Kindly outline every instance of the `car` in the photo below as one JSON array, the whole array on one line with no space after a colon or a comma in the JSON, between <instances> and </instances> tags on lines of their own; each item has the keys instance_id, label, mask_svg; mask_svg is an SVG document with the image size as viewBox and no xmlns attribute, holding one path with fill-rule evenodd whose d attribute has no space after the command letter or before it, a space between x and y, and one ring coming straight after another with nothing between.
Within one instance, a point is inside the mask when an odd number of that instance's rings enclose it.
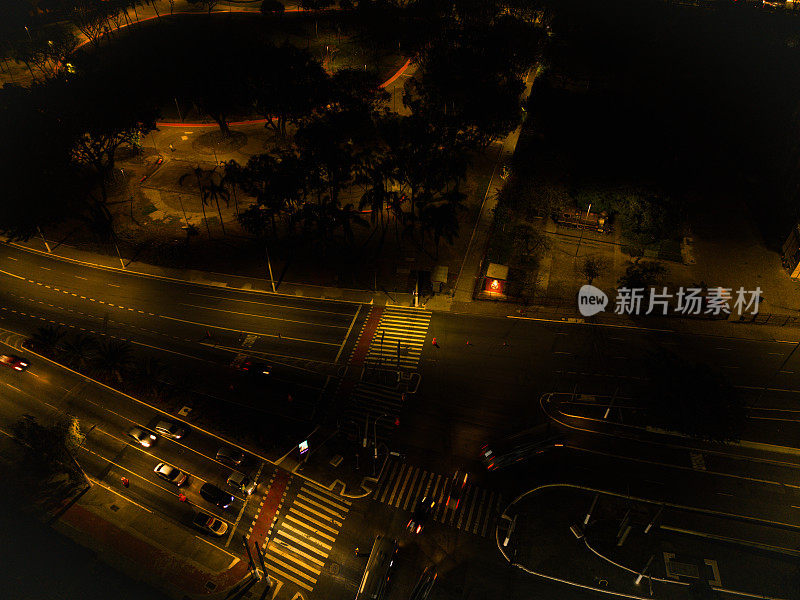
<instances>
[{"instance_id":1,"label":"car","mask_svg":"<svg viewBox=\"0 0 800 600\"><path fill-rule=\"evenodd\" d=\"M238 467L244 461L245 455L243 451L229 447L221 447L216 454L216 460L230 467Z\"/></svg>"},{"instance_id":2,"label":"car","mask_svg":"<svg viewBox=\"0 0 800 600\"><path fill-rule=\"evenodd\" d=\"M207 501L223 509L227 508L234 502L234 497L229 493L210 483L204 483L200 490L201 497Z\"/></svg>"},{"instance_id":3,"label":"car","mask_svg":"<svg viewBox=\"0 0 800 600\"><path fill-rule=\"evenodd\" d=\"M136 442L137 444L147 448L151 447L157 439L157 436L152 433L151 432L139 427L135 427L128 430L127 436Z\"/></svg>"},{"instance_id":4,"label":"car","mask_svg":"<svg viewBox=\"0 0 800 600\"><path fill-rule=\"evenodd\" d=\"M413 589L409 598L409 600L426 600L438 576L435 567L431 565L424 570L417 583Z\"/></svg>"},{"instance_id":5,"label":"car","mask_svg":"<svg viewBox=\"0 0 800 600\"><path fill-rule=\"evenodd\" d=\"M154 468L154 472L161 478L180 487L186 483L189 475L174 467L165 463L160 463Z\"/></svg>"},{"instance_id":6,"label":"car","mask_svg":"<svg viewBox=\"0 0 800 600\"><path fill-rule=\"evenodd\" d=\"M256 482L248 475L237 471L233 471L227 480L227 486L239 492L241 492L249 496L254 492L257 486Z\"/></svg>"},{"instance_id":7,"label":"car","mask_svg":"<svg viewBox=\"0 0 800 600\"><path fill-rule=\"evenodd\" d=\"M206 533L219 537L224 535L228 529L228 524L220 519L211 515L199 511L195 516L192 523L194 527L195 527Z\"/></svg>"},{"instance_id":8,"label":"car","mask_svg":"<svg viewBox=\"0 0 800 600\"><path fill-rule=\"evenodd\" d=\"M452 478L449 492L445 507L454 510L458 508L461 499L466 489L468 480L468 473L464 473L462 477L461 472L457 471Z\"/></svg>"},{"instance_id":9,"label":"car","mask_svg":"<svg viewBox=\"0 0 800 600\"><path fill-rule=\"evenodd\" d=\"M427 520L435 505L435 501L424 496L417 504L407 525L407 530L414 534L418 534L422 531Z\"/></svg>"},{"instance_id":10,"label":"car","mask_svg":"<svg viewBox=\"0 0 800 600\"><path fill-rule=\"evenodd\" d=\"M245 374L256 376L269 376L272 370L272 366L266 362L254 360L255 359L247 358L246 359L234 362L233 365L236 370Z\"/></svg>"},{"instance_id":11,"label":"car","mask_svg":"<svg viewBox=\"0 0 800 600\"><path fill-rule=\"evenodd\" d=\"M154 429L159 434L167 438L177 440L181 439L186 434L186 430L178 424L172 421L162 420L157 423Z\"/></svg>"},{"instance_id":12,"label":"car","mask_svg":"<svg viewBox=\"0 0 800 600\"><path fill-rule=\"evenodd\" d=\"M0 364L7 367L17 371L24 371L28 368L29 364L26 360L18 356L12 355L0 355Z\"/></svg>"}]
</instances>

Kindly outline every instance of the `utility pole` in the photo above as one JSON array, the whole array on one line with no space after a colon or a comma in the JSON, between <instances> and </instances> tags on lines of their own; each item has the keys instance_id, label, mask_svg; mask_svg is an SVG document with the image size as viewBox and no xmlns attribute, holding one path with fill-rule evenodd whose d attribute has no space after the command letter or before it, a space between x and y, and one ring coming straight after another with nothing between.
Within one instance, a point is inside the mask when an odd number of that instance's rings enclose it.
<instances>
[{"instance_id":1,"label":"utility pole","mask_svg":"<svg viewBox=\"0 0 800 600\"><path fill-rule=\"evenodd\" d=\"M43 235L43 234L39 226L37 226L37 230L45 245L46 249L48 253L52 253L52 251L49 245L49 244Z\"/></svg>"},{"instance_id":2,"label":"utility pole","mask_svg":"<svg viewBox=\"0 0 800 600\"><path fill-rule=\"evenodd\" d=\"M265 249L269 275L272 289L273 293L276 293L276 288L272 270L269 252L268 247L266 240L265 241Z\"/></svg>"}]
</instances>

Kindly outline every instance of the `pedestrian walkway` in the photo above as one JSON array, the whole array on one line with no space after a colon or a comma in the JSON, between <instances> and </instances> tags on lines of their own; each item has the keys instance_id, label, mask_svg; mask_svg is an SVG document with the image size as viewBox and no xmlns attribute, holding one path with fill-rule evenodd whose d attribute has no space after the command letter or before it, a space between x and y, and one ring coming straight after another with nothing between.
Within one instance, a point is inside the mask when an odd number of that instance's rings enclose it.
<instances>
[{"instance_id":1,"label":"pedestrian walkway","mask_svg":"<svg viewBox=\"0 0 800 600\"><path fill-rule=\"evenodd\" d=\"M386 306L384 310L376 331L371 341L365 364L371 367L413 372L417 370L431 318L433 312L422 309L394 306Z\"/></svg>"},{"instance_id":2,"label":"pedestrian walkway","mask_svg":"<svg viewBox=\"0 0 800 600\"><path fill-rule=\"evenodd\" d=\"M346 417L354 422L359 428L368 427L367 437L377 434L378 442L388 440L395 427L394 422L400 415L403 404L403 394L397 390L387 388L383 386L360 382L353 387L350 402L345 412Z\"/></svg>"},{"instance_id":3,"label":"pedestrian walkway","mask_svg":"<svg viewBox=\"0 0 800 600\"><path fill-rule=\"evenodd\" d=\"M430 520L485 538L492 530L492 526L499 514L502 498L502 494L469 484L464 491L457 508L446 507L451 485L451 476L434 473L399 461L392 461L386 465L373 495L374 500L402 510L413 511L417 502L424 497L433 498L436 503Z\"/></svg>"},{"instance_id":4,"label":"pedestrian walkway","mask_svg":"<svg viewBox=\"0 0 800 600\"><path fill-rule=\"evenodd\" d=\"M294 478L287 495L293 500L284 503L266 550L265 561L269 575L290 581L306 591L312 591L316 583L350 508L351 502L305 480Z\"/></svg>"}]
</instances>

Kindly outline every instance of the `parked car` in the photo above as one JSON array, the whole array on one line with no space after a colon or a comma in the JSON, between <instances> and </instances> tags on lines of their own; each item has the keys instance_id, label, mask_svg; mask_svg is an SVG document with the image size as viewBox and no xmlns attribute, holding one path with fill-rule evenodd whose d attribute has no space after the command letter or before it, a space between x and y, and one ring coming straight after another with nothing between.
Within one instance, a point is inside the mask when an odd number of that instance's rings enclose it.
<instances>
[{"instance_id":1,"label":"parked car","mask_svg":"<svg viewBox=\"0 0 800 600\"><path fill-rule=\"evenodd\" d=\"M435 504L434 500L423 497L417 504L407 525L407 530L414 534L418 534L422 531Z\"/></svg>"},{"instance_id":2,"label":"parked car","mask_svg":"<svg viewBox=\"0 0 800 600\"><path fill-rule=\"evenodd\" d=\"M14 355L0 355L0 364L7 367L17 371L24 371L28 368L29 364L26 360L18 356Z\"/></svg>"},{"instance_id":3,"label":"parked car","mask_svg":"<svg viewBox=\"0 0 800 600\"><path fill-rule=\"evenodd\" d=\"M451 508L455 511L458 507L466 489L468 480L468 473L461 474L458 470L452 478L448 497L446 503L445 508Z\"/></svg>"},{"instance_id":4,"label":"parked car","mask_svg":"<svg viewBox=\"0 0 800 600\"><path fill-rule=\"evenodd\" d=\"M254 492L257 486L256 481L248 475L237 471L233 471L227 480L227 486L232 489L245 494L248 496Z\"/></svg>"},{"instance_id":5,"label":"parked car","mask_svg":"<svg viewBox=\"0 0 800 600\"><path fill-rule=\"evenodd\" d=\"M218 537L224 535L228 529L228 524L224 521L211 515L201 512L200 512L195 515L192 525L204 532Z\"/></svg>"},{"instance_id":6,"label":"parked car","mask_svg":"<svg viewBox=\"0 0 800 600\"><path fill-rule=\"evenodd\" d=\"M187 483L188 475L175 467L172 466L165 463L160 463L154 468L154 472L161 478L179 487Z\"/></svg>"},{"instance_id":7,"label":"parked car","mask_svg":"<svg viewBox=\"0 0 800 600\"><path fill-rule=\"evenodd\" d=\"M237 467L243 463L245 456L244 452L230 447L221 447L216 454L216 460L230 467Z\"/></svg>"},{"instance_id":8,"label":"parked car","mask_svg":"<svg viewBox=\"0 0 800 600\"><path fill-rule=\"evenodd\" d=\"M146 448L152 447L158 437L151 432L139 427L134 427L129 430L127 434L129 438L130 438L138 444Z\"/></svg>"},{"instance_id":9,"label":"parked car","mask_svg":"<svg viewBox=\"0 0 800 600\"><path fill-rule=\"evenodd\" d=\"M177 440L181 439L186 433L185 428L174 422L166 420L162 420L157 423L154 430L159 434L167 438Z\"/></svg>"},{"instance_id":10,"label":"parked car","mask_svg":"<svg viewBox=\"0 0 800 600\"><path fill-rule=\"evenodd\" d=\"M200 494L202 498L211 503L224 509L229 507L234 502L234 497L229 493L210 483L204 483L200 490Z\"/></svg>"}]
</instances>

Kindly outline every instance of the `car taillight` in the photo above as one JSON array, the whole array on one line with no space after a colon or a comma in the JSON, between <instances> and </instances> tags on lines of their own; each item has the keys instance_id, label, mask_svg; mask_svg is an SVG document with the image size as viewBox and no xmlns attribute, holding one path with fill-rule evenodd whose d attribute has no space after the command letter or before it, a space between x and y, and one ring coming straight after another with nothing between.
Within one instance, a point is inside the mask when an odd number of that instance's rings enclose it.
<instances>
[{"instance_id":1,"label":"car taillight","mask_svg":"<svg viewBox=\"0 0 800 600\"><path fill-rule=\"evenodd\" d=\"M490 470L493 470L495 467L494 463L490 463L487 468Z\"/></svg>"},{"instance_id":2,"label":"car taillight","mask_svg":"<svg viewBox=\"0 0 800 600\"><path fill-rule=\"evenodd\" d=\"M420 526L422 525L418 525L416 529L416 532L417 534L420 533L422 527Z\"/></svg>"}]
</instances>

